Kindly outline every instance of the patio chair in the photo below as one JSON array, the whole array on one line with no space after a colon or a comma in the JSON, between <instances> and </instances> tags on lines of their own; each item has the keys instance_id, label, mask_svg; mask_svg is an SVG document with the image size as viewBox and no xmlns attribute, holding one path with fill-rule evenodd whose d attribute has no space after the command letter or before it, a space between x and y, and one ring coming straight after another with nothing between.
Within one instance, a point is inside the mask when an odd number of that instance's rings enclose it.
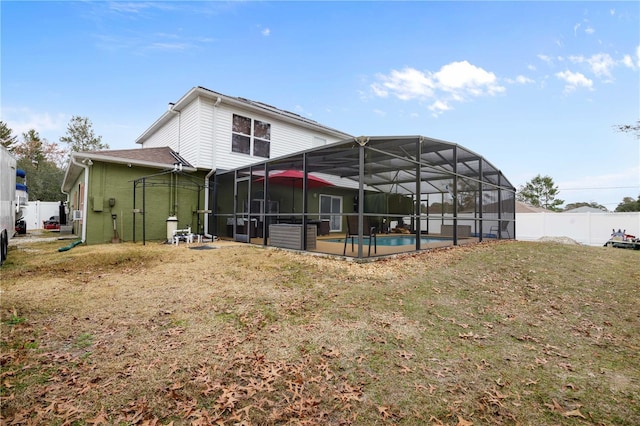
<instances>
[{"instance_id":1,"label":"patio chair","mask_svg":"<svg viewBox=\"0 0 640 426\"><path fill-rule=\"evenodd\" d=\"M358 237L359 232L358 221L358 216L347 216L347 230L344 243L343 256L346 255L347 240L351 239L352 249L352 253L354 250L354 239ZM368 239L368 256L370 256L372 240L374 245L374 253L377 253L377 240L376 229L374 226L370 226L368 216L363 216L363 238L364 240Z\"/></svg>"},{"instance_id":2,"label":"patio chair","mask_svg":"<svg viewBox=\"0 0 640 426\"><path fill-rule=\"evenodd\" d=\"M489 233L492 234L496 232L497 237L495 238L501 239L502 237L502 233L506 231L508 238L511 238L508 227L510 223L509 221L500 221L498 225L492 225L490 228Z\"/></svg>"}]
</instances>

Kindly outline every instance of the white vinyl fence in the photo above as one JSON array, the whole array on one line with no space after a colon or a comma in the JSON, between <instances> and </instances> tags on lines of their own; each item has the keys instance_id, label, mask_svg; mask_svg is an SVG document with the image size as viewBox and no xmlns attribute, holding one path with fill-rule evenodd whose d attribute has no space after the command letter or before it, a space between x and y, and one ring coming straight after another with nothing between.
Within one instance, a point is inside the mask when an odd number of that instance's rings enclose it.
<instances>
[{"instance_id":1,"label":"white vinyl fence","mask_svg":"<svg viewBox=\"0 0 640 426\"><path fill-rule=\"evenodd\" d=\"M26 210L25 216L24 218L27 224L27 230L42 229L43 227L43 221L47 220L52 216L59 216L59 202L30 201Z\"/></svg>"},{"instance_id":2,"label":"white vinyl fence","mask_svg":"<svg viewBox=\"0 0 640 426\"><path fill-rule=\"evenodd\" d=\"M525 241L537 240L543 237L568 237L582 244L594 246L601 246L610 238L613 229L626 230L626 233L640 237L640 212L622 213L516 213L516 239Z\"/></svg>"}]
</instances>

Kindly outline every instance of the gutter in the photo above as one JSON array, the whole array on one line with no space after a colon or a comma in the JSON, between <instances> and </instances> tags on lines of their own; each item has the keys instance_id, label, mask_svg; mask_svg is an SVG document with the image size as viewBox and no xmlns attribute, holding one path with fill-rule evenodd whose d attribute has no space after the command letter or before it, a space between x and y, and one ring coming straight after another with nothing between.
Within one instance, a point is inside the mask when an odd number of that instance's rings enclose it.
<instances>
[{"instance_id":1,"label":"gutter","mask_svg":"<svg viewBox=\"0 0 640 426\"><path fill-rule=\"evenodd\" d=\"M89 166L94 163L88 158L87 158L81 162L77 162L73 154L71 157L71 162L75 165L80 167L84 169L84 189L82 223L81 242L84 243L86 242L86 237L87 223L86 225L89 199L88 200L89 178Z\"/></svg>"},{"instance_id":2,"label":"gutter","mask_svg":"<svg viewBox=\"0 0 640 426\"><path fill-rule=\"evenodd\" d=\"M210 204L209 195L209 180L211 176L215 173L215 167L204 177L205 183L205 199L204 201L205 209L209 210L209 202ZM209 223L210 213L205 213L204 234L205 238L212 238L212 236L209 232Z\"/></svg>"},{"instance_id":3,"label":"gutter","mask_svg":"<svg viewBox=\"0 0 640 426\"><path fill-rule=\"evenodd\" d=\"M215 163L215 154L213 156L213 162L211 171L207 173L204 179L205 195L204 205L206 210L211 210L209 204L210 203L209 196L209 185L210 177L214 174L216 170ZM214 107L213 114L213 122L212 131L215 137L215 135L217 120L216 114L217 108L222 101L222 98L219 96L213 106ZM210 238L214 237L209 233L209 225L210 213L205 214L204 233L205 238ZM213 147L214 152L215 153L215 146Z\"/></svg>"}]
</instances>

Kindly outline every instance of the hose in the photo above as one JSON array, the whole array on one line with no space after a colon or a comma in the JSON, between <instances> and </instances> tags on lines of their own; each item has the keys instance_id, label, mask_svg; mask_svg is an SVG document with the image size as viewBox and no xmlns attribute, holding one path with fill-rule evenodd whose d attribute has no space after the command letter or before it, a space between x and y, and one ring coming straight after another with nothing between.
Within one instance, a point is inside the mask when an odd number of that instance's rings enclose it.
<instances>
[{"instance_id":1,"label":"hose","mask_svg":"<svg viewBox=\"0 0 640 426\"><path fill-rule=\"evenodd\" d=\"M78 240L73 242L69 245L64 247L60 247L58 250L58 252L68 251L69 250L82 243L82 241L80 240Z\"/></svg>"}]
</instances>

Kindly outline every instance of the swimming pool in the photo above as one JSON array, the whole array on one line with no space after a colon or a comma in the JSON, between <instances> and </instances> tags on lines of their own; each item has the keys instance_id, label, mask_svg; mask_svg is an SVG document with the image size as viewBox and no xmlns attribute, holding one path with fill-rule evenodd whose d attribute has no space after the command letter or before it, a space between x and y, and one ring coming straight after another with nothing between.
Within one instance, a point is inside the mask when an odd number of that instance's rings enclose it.
<instances>
[{"instance_id":1,"label":"swimming pool","mask_svg":"<svg viewBox=\"0 0 640 426\"><path fill-rule=\"evenodd\" d=\"M392 236L378 236L377 241L377 246L396 246L411 245L415 246L416 242L416 238L415 235L396 235ZM437 242L447 241L451 239L445 238L421 237L420 240L421 245ZM337 238L333 239L319 240L322 241L344 243L345 239L343 238ZM368 238L366 238L363 243L368 245ZM354 243L358 244L358 238L354 238ZM350 244L351 239L349 239Z\"/></svg>"}]
</instances>

